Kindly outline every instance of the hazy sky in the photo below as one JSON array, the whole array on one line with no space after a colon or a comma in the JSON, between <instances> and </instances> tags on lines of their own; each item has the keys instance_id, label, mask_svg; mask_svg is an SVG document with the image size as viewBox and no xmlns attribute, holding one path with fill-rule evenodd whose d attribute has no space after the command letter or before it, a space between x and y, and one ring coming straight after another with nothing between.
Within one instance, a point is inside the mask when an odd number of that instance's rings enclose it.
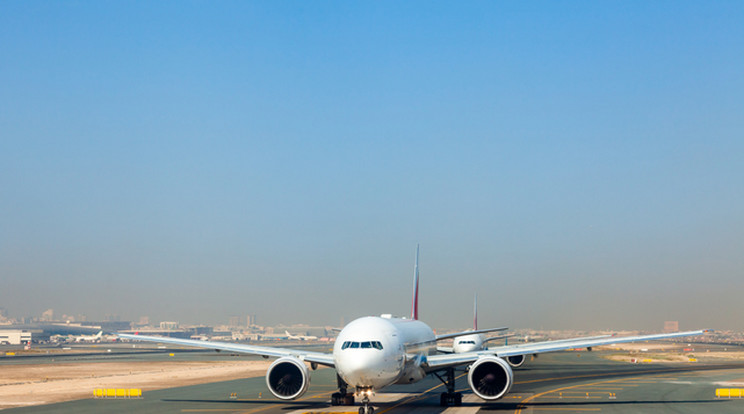
<instances>
[{"instance_id":1,"label":"hazy sky","mask_svg":"<svg viewBox=\"0 0 744 414\"><path fill-rule=\"evenodd\" d=\"M338 324L366 314L409 313L415 245L421 243L421 317L435 327L470 327L473 293L478 292L482 327L661 329L664 320L679 320L681 328L744 329L741 300L744 280L744 1L352 2L201 2L5 1L0 4L0 304L13 316L38 315L46 309L97 319L112 313L128 320L147 315L154 321L225 323L231 315L257 314L259 323Z\"/></svg>"}]
</instances>

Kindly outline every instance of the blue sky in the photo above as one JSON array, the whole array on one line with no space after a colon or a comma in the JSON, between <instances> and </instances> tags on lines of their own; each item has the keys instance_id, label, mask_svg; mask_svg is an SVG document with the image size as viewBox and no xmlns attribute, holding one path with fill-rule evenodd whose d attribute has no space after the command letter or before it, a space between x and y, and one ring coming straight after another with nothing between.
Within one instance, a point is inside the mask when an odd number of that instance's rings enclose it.
<instances>
[{"instance_id":1,"label":"blue sky","mask_svg":"<svg viewBox=\"0 0 744 414\"><path fill-rule=\"evenodd\" d=\"M434 326L453 328L469 324L473 292L479 291L482 324L553 328L660 328L664 320L679 320L683 328L741 329L738 294L744 286L744 179L744 5L740 2L223 2L15 2L0 5L0 305L16 316L37 314L50 307L61 313L139 319L224 322L232 315L258 314L259 322L333 324L367 314L408 312L415 244L422 243L422 317Z\"/></svg>"}]
</instances>

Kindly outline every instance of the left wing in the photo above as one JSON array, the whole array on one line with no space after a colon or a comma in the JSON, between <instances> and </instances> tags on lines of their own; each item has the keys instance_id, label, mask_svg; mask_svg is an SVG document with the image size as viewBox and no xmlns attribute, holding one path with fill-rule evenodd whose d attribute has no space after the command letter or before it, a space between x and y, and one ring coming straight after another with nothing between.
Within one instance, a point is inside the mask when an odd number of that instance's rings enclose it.
<instances>
[{"instance_id":1,"label":"left wing","mask_svg":"<svg viewBox=\"0 0 744 414\"><path fill-rule=\"evenodd\" d=\"M492 355L503 357L551 352L575 348L588 348L596 346L633 342L654 340L699 335L710 332L710 330L699 330L695 331L680 332L667 334L645 335L625 337L594 337L552 341L495 347L487 350L458 354L433 355L426 358L422 366L427 373L447 368L470 363L481 357Z\"/></svg>"},{"instance_id":2,"label":"left wing","mask_svg":"<svg viewBox=\"0 0 744 414\"><path fill-rule=\"evenodd\" d=\"M295 349L249 345L221 342L215 342L154 336L134 335L130 334L116 333L119 337L132 340L189 346L208 349L220 350L264 356L265 357L276 357L293 356L301 360L330 367L334 367L334 362L332 354Z\"/></svg>"}]
</instances>

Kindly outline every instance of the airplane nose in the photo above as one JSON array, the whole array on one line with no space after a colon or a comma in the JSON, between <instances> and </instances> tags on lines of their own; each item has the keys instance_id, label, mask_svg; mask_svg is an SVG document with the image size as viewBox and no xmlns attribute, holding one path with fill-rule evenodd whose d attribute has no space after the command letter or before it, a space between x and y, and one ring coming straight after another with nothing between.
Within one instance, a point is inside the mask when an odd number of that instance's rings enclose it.
<instances>
[{"instance_id":1,"label":"airplane nose","mask_svg":"<svg viewBox=\"0 0 744 414\"><path fill-rule=\"evenodd\" d=\"M397 371L394 364L388 364L383 354L360 350L350 352L337 362L336 366L339 373L349 385L357 387L367 387L380 388L390 383L391 379L397 377Z\"/></svg>"}]
</instances>

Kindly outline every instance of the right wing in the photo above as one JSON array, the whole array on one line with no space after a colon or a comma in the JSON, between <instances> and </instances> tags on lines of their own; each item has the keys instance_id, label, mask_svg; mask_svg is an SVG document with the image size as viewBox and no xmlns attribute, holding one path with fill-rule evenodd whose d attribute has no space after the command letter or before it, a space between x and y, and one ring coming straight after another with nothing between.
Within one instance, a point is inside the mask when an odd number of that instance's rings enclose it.
<instances>
[{"instance_id":1,"label":"right wing","mask_svg":"<svg viewBox=\"0 0 744 414\"><path fill-rule=\"evenodd\" d=\"M697 331L692 331L663 334L631 336L627 337L618 337L609 335L603 336L578 338L561 340L522 344L503 346L492 348L485 352L489 354L494 354L500 357L533 354L579 348L590 348L590 347L623 343L665 339L688 336L700 335L711 331L708 330L699 330Z\"/></svg>"},{"instance_id":2,"label":"right wing","mask_svg":"<svg viewBox=\"0 0 744 414\"><path fill-rule=\"evenodd\" d=\"M507 334L495 336L487 338L483 341L484 343L490 341L510 338L516 336L516 334L512 333L511 334Z\"/></svg>"},{"instance_id":3,"label":"right wing","mask_svg":"<svg viewBox=\"0 0 744 414\"><path fill-rule=\"evenodd\" d=\"M457 354L430 355L425 358L422 367L428 373L460 365L469 364L482 357L493 355L500 357L504 357L533 354L579 348L584 348L621 343L645 341L699 335L710 332L710 330L699 330L666 334L646 335L623 337L617 337L609 335L568 339L497 347L486 350Z\"/></svg>"},{"instance_id":4,"label":"right wing","mask_svg":"<svg viewBox=\"0 0 744 414\"><path fill-rule=\"evenodd\" d=\"M265 357L277 357L292 356L301 360L326 366L333 367L334 363L333 357L331 353L316 352L296 349L281 348L221 342L215 342L187 339L154 336L134 335L130 334L116 333L120 337L126 339L177 345L189 346L208 349L220 350L264 356Z\"/></svg>"},{"instance_id":5,"label":"right wing","mask_svg":"<svg viewBox=\"0 0 744 414\"><path fill-rule=\"evenodd\" d=\"M491 332L498 331L503 331L509 329L508 327L500 327L498 328L494 328L475 330L465 331L456 333L439 335L436 336L436 341L468 335L478 334Z\"/></svg>"}]
</instances>

